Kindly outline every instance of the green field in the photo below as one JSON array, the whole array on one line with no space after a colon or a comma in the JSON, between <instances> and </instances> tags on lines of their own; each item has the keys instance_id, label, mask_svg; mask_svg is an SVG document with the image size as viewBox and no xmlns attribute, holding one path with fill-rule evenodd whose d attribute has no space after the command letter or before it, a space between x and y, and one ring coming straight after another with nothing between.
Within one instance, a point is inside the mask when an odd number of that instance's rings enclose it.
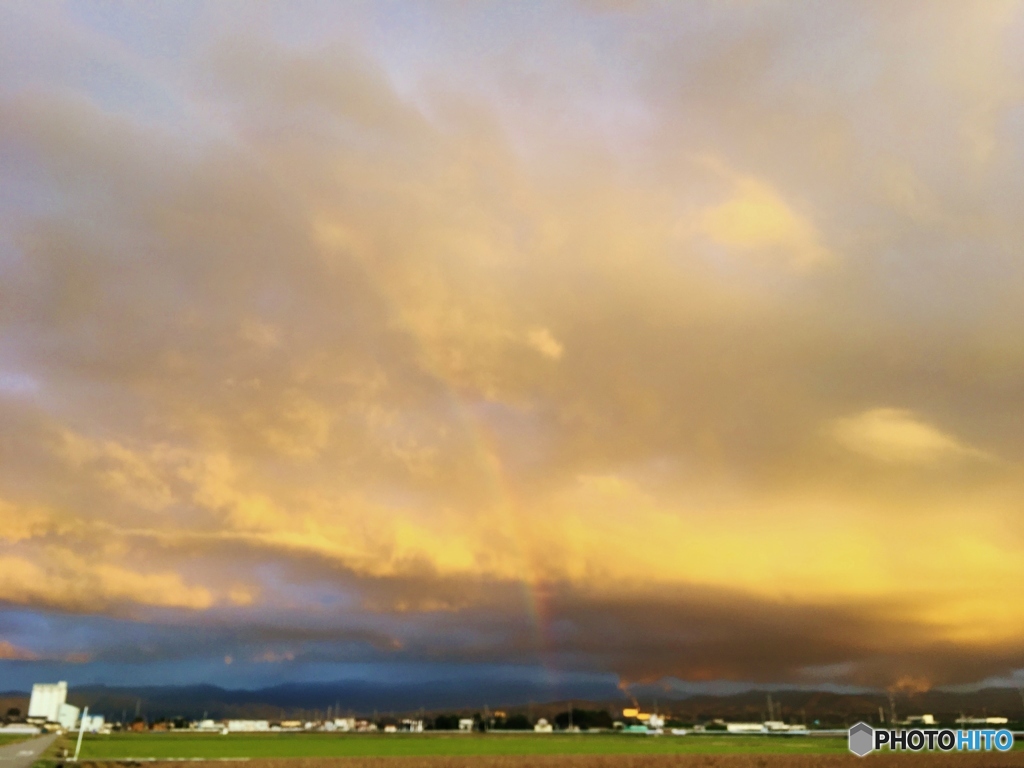
<instances>
[{"instance_id":1,"label":"green field","mask_svg":"<svg viewBox=\"0 0 1024 768\"><path fill-rule=\"evenodd\" d=\"M18 734L0 734L0 746L4 746L9 744L18 742L29 738L29 736Z\"/></svg>"},{"instance_id":2,"label":"green field","mask_svg":"<svg viewBox=\"0 0 1024 768\"><path fill-rule=\"evenodd\" d=\"M594 754L776 753L805 754L846 753L846 738L820 737L715 736L651 736L615 734L327 734L288 733L284 734L154 734L114 734L107 736L86 736L82 748L81 760L109 760L131 758L252 758L414 756L452 756Z\"/></svg>"}]
</instances>

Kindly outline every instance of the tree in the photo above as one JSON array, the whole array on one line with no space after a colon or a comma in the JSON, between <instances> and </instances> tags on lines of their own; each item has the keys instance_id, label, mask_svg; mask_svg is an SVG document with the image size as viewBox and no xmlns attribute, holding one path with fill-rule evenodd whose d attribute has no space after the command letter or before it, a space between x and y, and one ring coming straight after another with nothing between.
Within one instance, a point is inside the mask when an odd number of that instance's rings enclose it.
<instances>
[{"instance_id":1,"label":"tree","mask_svg":"<svg viewBox=\"0 0 1024 768\"><path fill-rule=\"evenodd\" d=\"M458 730L459 726L459 715L442 714L434 718L433 725L433 729L438 730Z\"/></svg>"},{"instance_id":2,"label":"tree","mask_svg":"<svg viewBox=\"0 0 1024 768\"><path fill-rule=\"evenodd\" d=\"M503 728L510 730L533 730L533 725L527 716L523 714L514 714L506 719Z\"/></svg>"},{"instance_id":3,"label":"tree","mask_svg":"<svg viewBox=\"0 0 1024 768\"><path fill-rule=\"evenodd\" d=\"M610 714L603 710L587 710L572 708L572 725L578 727L582 730L588 730L598 728L612 728L613 722ZM555 716L555 725L560 729L568 729L570 720L568 712L561 712Z\"/></svg>"}]
</instances>

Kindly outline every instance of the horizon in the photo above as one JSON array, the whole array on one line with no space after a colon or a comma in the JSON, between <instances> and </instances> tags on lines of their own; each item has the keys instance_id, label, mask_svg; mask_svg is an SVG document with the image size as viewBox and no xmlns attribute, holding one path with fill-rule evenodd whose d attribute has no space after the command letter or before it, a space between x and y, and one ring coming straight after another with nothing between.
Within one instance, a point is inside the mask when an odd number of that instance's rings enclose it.
<instances>
[{"instance_id":1,"label":"horizon","mask_svg":"<svg viewBox=\"0 0 1024 768\"><path fill-rule=\"evenodd\" d=\"M377 685L443 680L484 690L502 683L557 690L722 690L763 686L912 691L1024 685L1024 522L1024 253L1024 5L1009 3L710 4L582 0L539 5L388 2L10 4L0 8L0 681L196 682L255 688L362 674Z\"/></svg>"},{"instance_id":2,"label":"horizon","mask_svg":"<svg viewBox=\"0 0 1024 768\"><path fill-rule=\"evenodd\" d=\"M573 710L603 711L626 717L629 705L689 722L750 721L760 707L763 721L765 704L773 701L779 715L768 720L798 721L818 728L830 729L852 717L875 722L878 706L907 722L928 712L947 722L953 717L1004 716L1011 722L1024 722L1022 689L1004 687L986 688L968 692L932 690L903 692L895 695L884 690L850 692L791 688L754 688L721 692L669 692L654 687L628 694L618 689L610 696L595 695L540 698L520 691L502 699L499 689L484 691L449 691L427 690L403 683L384 687L377 681L339 681L301 684L285 684L253 690L223 688L210 684L151 686L109 686L102 684L68 687L68 702L89 708L92 713L106 716L110 724L125 722L129 709L149 723L179 718L224 720L233 719L279 720L297 717L318 721L334 717L399 716L417 713L432 722L434 716L455 712L506 711L511 714L529 713L530 721L571 706ZM29 698L29 691L0 691L5 707Z\"/></svg>"},{"instance_id":3,"label":"horizon","mask_svg":"<svg viewBox=\"0 0 1024 768\"><path fill-rule=\"evenodd\" d=\"M161 703L161 696L212 692L229 695L227 705L235 707L264 708L279 708L283 713L301 711L323 711L334 702L334 710L361 713L380 710L396 712L469 710L486 708L523 709L589 705L607 708L612 701L627 705L638 700L656 710L659 701L665 706L695 699L716 700L738 699L751 695L827 693L823 691L792 689L761 690L750 689L719 693L679 692L674 696L664 690L642 691L635 697L616 689L604 692L613 695L601 696L599 691L591 691L590 695L541 698L526 697L521 690L489 704L486 695L471 690L440 697L415 685L395 683L385 685L373 680L348 680L316 683L284 683L256 689L230 689L210 684L147 686L113 686L98 684L69 687L68 700L92 699L98 694L140 696L149 695L157 698L138 698L142 711L155 708L159 713L179 709L181 714L208 708L211 703L204 699L202 703L182 704L180 699L174 704ZM0 696L29 698L31 690L0 690ZM410 689L430 698L413 707ZM382 694L381 698L360 705L358 701L369 693ZM887 695L883 693L833 693L837 696ZM287 700L257 697L287 695ZM502 689L496 688L487 692L499 696ZM528 692L542 695L545 690L538 688ZM349 697L342 705L339 696L347 693ZM240 699L232 694L251 695ZM89 704L97 713L102 708Z\"/></svg>"},{"instance_id":4,"label":"horizon","mask_svg":"<svg viewBox=\"0 0 1024 768\"><path fill-rule=\"evenodd\" d=\"M796 693L818 693L839 696L893 696L911 699L932 693L943 695L970 695L992 691L1013 691L1019 694L1022 688L1007 680L984 683L936 687L922 690L896 690L827 684L816 686L789 684L774 685L718 681L705 687L698 684L685 684L670 688L663 682L648 685L640 684L630 687L616 686L607 688L608 697L579 695L534 702L540 704L578 700L582 701L621 700L628 702L633 698L641 700L664 698L668 701L680 701L690 698L726 698L755 694ZM451 680L438 678L413 682L405 681L383 681L371 676L319 680L290 680L250 687L228 685L205 682L138 684L95 682L83 682L75 683L48 678L35 680L26 687L0 690L0 695L13 694L30 695L32 684L66 682L75 689L164 690L212 688L228 693L251 693L288 688L328 688L344 686L378 686L384 689L394 689L449 684ZM551 688L572 687L564 683L552 684ZM507 681L499 678L490 682L499 686ZM544 689L542 684L536 686L539 691Z\"/></svg>"}]
</instances>

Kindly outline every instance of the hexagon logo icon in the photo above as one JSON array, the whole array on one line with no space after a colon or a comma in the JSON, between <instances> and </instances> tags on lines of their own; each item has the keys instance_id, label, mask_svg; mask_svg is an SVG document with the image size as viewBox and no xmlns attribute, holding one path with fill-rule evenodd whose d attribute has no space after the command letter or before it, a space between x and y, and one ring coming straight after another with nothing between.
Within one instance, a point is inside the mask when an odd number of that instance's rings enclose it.
<instances>
[{"instance_id":1,"label":"hexagon logo icon","mask_svg":"<svg viewBox=\"0 0 1024 768\"><path fill-rule=\"evenodd\" d=\"M849 751L862 758L874 750L874 729L869 725L863 722L859 722L849 729L848 740Z\"/></svg>"}]
</instances>

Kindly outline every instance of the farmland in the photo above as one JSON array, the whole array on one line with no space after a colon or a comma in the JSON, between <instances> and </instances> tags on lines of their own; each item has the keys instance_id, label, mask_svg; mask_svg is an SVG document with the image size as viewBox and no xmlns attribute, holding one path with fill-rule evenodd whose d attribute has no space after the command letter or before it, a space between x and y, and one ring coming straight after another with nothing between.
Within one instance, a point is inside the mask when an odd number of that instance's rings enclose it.
<instances>
[{"instance_id":1,"label":"farmland","mask_svg":"<svg viewBox=\"0 0 1024 768\"><path fill-rule=\"evenodd\" d=\"M718 736L650 737L615 734L369 734L201 734L117 733L107 736L86 736L82 750L82 768L97 768L140 761L153 761L155 768L164 760L163 768L176 768L181 760L188 760L191 768L225 768L224 760L245 760L251 768L533 768L749 768L829 768L864 764L847 752L845 739L825 737L787 738L752 736ZM879 768L993 768L1024 768L1024 749L1008 753L936 754L882 753L869 758Z\"/></svg>"},{"instance_id":2,"label":"farmland","mask_svg":"<svg viewBox=\"0 0 1024 768\"><path fill-rule=\"evenodd\" d=\"M107 736L86 736L82 748L81 760L271 758L315 758L405 756L474 756L718 754L731 753L841 754L846 752L845 738L788 738L752 736L712 736L654 737L614 734L345 734L234 734L226 736L215 734L115 734Z\"/></svg>"}]
</instances>

